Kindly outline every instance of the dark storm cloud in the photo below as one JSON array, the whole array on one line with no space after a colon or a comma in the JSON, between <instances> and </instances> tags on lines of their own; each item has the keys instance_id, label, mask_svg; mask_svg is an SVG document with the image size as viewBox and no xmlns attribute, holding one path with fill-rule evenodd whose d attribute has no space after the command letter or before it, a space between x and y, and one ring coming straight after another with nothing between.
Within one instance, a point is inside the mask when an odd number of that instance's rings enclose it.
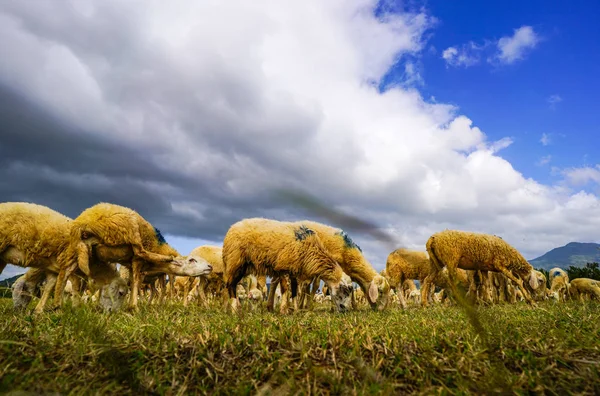
<instances>
[{"instance_id":1,"label":"dark storm cloud","mask_svg":"<svg viewBox=\"0 0 600 396\"><path fill-rule=\"evenodd\" d=\"M105 201L133 208L167 232L181 235L211 237L223 232L223 227L215 226L220 220L219 210L212 211L205 224L172 214L169 193L184 194L194 201L209 205L217 197L211 197L209 189L203 187L202 180L189 178L180 173L166 170L153 162L151 153L136 150L102 138L100 134L81 134L73 127L58 120L5 87L0 87L0 201L28 201L48 206L70 217L75 217L84 209L96 203ZM151 188L152 184L165 186L163 193L160 188Z\"/></svg>"},{"instance_id":2,"label":"dark storm cloud","mask_svg":"<svg viewBox=\"0 0 600 396\"><path fill-rule=\"evenodd\" d=\"M48 206L70 217L76 217L82 210L99 202L109 202L133 208L166 233L219 241L232 223L246 217L265 215L264 208L274 209L290 206L265 191L261 194L243 194L239 197L232 194L213 180L203 181L202 177L190 177L181 172L169 170L154 162L152 153L126 146L96 133L81 133L77 128L59 120L5 86L0 86L0 201L28 201ZM184 200L191 209L197 208L203 212L202 220L175 211L170 203L174 200Z\"/></svg>"}]
</instances>

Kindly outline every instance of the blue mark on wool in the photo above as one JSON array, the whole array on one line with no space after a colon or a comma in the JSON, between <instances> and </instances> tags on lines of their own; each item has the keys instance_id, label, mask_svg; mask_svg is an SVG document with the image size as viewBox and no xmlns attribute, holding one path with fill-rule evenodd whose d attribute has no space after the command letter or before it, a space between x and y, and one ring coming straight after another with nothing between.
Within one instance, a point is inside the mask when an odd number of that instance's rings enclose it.
<instances>
[{"instance_id":1,"label":"blue mark on wool","mask_svg":"<svg viewBox=\"0 0 600 396\"><path fill-rule=\"evenodd\" d=\"M154 227L155 235L159 243L159 244L163 244L167 243L165 239L158 228Z\"/></svg>"},{"instance_id":2,"label":"blue mark on wool","mask_svg":"<svg viewBox=\"0 0 600 396\"><path fill-rule=\"evenodd\" d=\"M342 230L336 234L342 236L343 239L346 247L349 248L357 248L361 253L362 251L362 250L350 237L345 231Z\"/></svg>"},{"instance_id":3,"label":"blue mark on wool","mask_svg":"<svg viewBox=\"0 0 600 396\"><path fill-rule=\"evenodd\" d=\"M557 270L553 272L552 275L554 277L560 276L561 274L561 272Z\"/></svg>"},{"instance_id":4,"label":"blue mark on wool","mask_svg":"<svg viewBox=\"0 0 600 396\"><path fill-rule=\"evenodd\" d=\"M297 240L301 241L305 239L310 235L314 234L314 231L303 225L296 230L295 229L295 234L296 240Z\"/></svg>"}]
</instances>

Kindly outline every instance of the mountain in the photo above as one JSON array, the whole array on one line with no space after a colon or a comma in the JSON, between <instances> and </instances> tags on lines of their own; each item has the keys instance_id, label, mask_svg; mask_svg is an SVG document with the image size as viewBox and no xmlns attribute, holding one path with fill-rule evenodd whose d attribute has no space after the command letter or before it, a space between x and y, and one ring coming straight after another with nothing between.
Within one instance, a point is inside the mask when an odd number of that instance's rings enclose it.
<instances>
[{"instance_id":1,"label":"mountain","mask_svg":"<svg viewBox=\"0 0 600 396\"><path fill-rule=\"evenodd\" d=\"M534 268L543 268L548 270L554 267L559 267L565 269L571 266L583 267L588 262L600 262L600 244L594 243L589 243L571 242L564 246L553 249L550 251L539 257L529 261Z\"/></svg>"},{"instance_id":2,"label":"mountain","mask_svg":"<svg viewBox=\"0 0 600 396\"><path fill-rule=\"evenodd\" d=\"M20 277L23 275L21 274L14 276L13 277L1 280L0 281L0 287L6 287L10 288L15 281Z\"/></svg>"}]
</instances>

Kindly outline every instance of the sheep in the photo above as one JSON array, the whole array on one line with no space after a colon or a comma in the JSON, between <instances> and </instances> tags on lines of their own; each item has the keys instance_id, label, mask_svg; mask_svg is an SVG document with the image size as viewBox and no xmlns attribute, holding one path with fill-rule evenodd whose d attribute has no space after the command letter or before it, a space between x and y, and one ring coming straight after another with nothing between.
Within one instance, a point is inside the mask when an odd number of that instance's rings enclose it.
<instances>
[{"instance_id":1,"label":"sheep","mask_svg":"<svg viewBox=\"0 0 600 396\"><path fill-rule=\"evenodd\" d=\"M457 268L469 270L476 270L500 272L517 284L527 302L532 305L536 305L529 291L525 289L523 280L528 279L527 287L533 291L537 289L539 285L535 270L520 253L501 238L496 236L484 234L452 230L446 230L432 235L425 244L435 272L439 271L444 267L448 267L448 274L451 281L452 290L456 291L455 281Z\"/></svg>"},{"instance_id":2,"label":"sheep","mask_svg":"<svg viewBox=\"0 0 600 396\"><path fill-rule=\"evenodd\" d=\"M541 301L541 300L545 300L548 298L548 294L547 281L546 276L540 271L536 270L535 272L537 276L538 282L538 287L534 292L532 297L536 300Z\"/></svg>"},{"instance_id":3,"label":"sheep","mask_svg":"<svg viewBox=\"0 0 600 396\"><path fill-rule=\"evenodd\" d=\"M59 307L62 303L63 291L67 280L72 274L81 277L90 276L105 292L109 299L103 302L102 307L107 311L113 310L120 305L125 296L122 289L123 283L114 269L108 268L87 275L76 269L77 258L70 242L70 233L73 223L72 219L45 206L30 203L18 202L0 203L0 272L9 263L24 267L41 268L48 277L46 291L34 311L38 313L43 310L51 292L49 284L55 284L54 306ZM73 267L68 276L64 277L66 271L68 267ZM64 280L61 284L57 283L62 274Z\"/></svg>"},{"instance_id":4,"label":"sheep","mask_svg":"<svg viewBox=\"0 0 600 396\"><path fill-rule=\"evenodd\" d=\"M71 244L77 255L76 266L67 269L66 274L59 274L57 281L57 289L64 281L65 277L77 267L87 274L93 273L96 269L116 262L132 268L132 293L130 301L130 307L137 308L138 295L142 281L142 272L156 271L163 272L184 276L197 276L210 273L212 269L209 263L200 257L192 256L183 257L173 248L166 241L158 229L154 227L135 211L125 207L108 203L100 203L83 211L78 217L74 219L70 234Z\"/></svg>"},{"instance_id":5,"label":"sheep","mask_svg":"<svg viewBox=\"0 0 600 396\"><path fill-rule=\"evenodd\" d=\"M390 285L387 279L379 274L375 270L363 255L361 249L350 237L346 232L341 229L333 227L320 223L307 220L295 222L298 226L305 226L317 233L326 249L347 275L362 288L369 303L373 309L382 310L388 305Z\"/></svg>"},{"instance_id":6,"label":"sheep","mask_svg":"<svg viewBox=\"0 0 600 396\"><path fill-rule=\"evenodd\" d=\"M596 300L600 300L600 281L588 278L577 278L570 281L570 292L573 298L578 299L583 302L585 296Z\"/></svg>"},{"instance_id":7,"label":"sheep","mask_svg":"<svg viewBox=\"0 0 600 396\"><path fill-rule=\"evenodd\" d=\"M236 297L236 286L247 272L270 276L289 274L294 278L306 279L318 276L330 286L336 308L345 311L350 303L351 286L346 284L342 280L342 268L327 251L316 232L306 226L280 221L261 218L249 218L233 224L226 233L223 244L224 278L231 303L231 307L235 312L240 304ZM292 280L292 300L296 303L296 285Z\"/></svg>"},{"instance_id":8,"label":"sheep","mask_svg":"<svg viewBox=\"0 0 600 396\"><path fill-rule=\"evenodd\" d=\"M402 290L405 301L411 301L416 304L420 303L421 294L416 285L413 279L406 279L402 285Z\"/></svg>"},{"instance_id":9,"label":"sheep","mask_svg":"<svg viewBox=\"0 0 600 396\"><path fill-rule=\"evenodd\" d=\"M37 291L41 288L42 291L40 305L44 307L48 299L56 284L56 274L39 268L31 268L17 280L12 286L12 294L14 309L19 310L26 308L34 295L37 295ZM74 275L67 281L66 288L62 291L66 295L70 295L73 299L75 304L79 304L81 300L80 292L82 291L82 281L78 276ZM123 299L119 299L115 304L109 303L107 310L118 309Z\"/></svg>"},{"instance_id":10,"label":"sheep","mask_svg":"<svg viewBox=\"0 0 600 396\"><path fill-rule=\"evenodd\" d=\"M402 284L407 280L411 280L418 279L421 287L421 304L425 306L430 296L431 290L434 286L434 278L432 277L433 269L427 253L425 252L399 248L389 254L386 261L386 274L391 287L398 289L397 294L400 305L406 309L405 295L402 291Z\"/></svg>"},{"instance_id":11,"label":"sheep","mask_svg":"<svg viewBox=\"0 0 600 396\"><path fill-rule=\"evenodd\" d=\"M258 281L256 276L252 274L248 274L245 278L242 279L241 284L244 288L246 292L248 300L255 302L261 302L264 298L262 290L258 286Z\"/></svg>"},{"instance_id":12,"label":"sheep","mask_svg":"<svg viewBox=\"0 0 600 396\"><path fill-rule=\"evenodd\" d=\"M186 305L189 300L189 294L193 290L198 297L200 303L207 304L207 298L206 293L209 288L215 289L218 293L222 289L224 290L223 271L224 273L223 254L223 249L221 246L209 245L203 245L193 249L189 255L194 256L202 257L212 266L212 270L208 275L192 279L192 282L188 285L188 289L184 289L184 305ZM191 291L186 293L187 290Z\"/></svg>"},{"instance_id":13,"label":"sheep","mask_svg":"<svg viewBox=\"0 0 600 396\"><path fill-rule=\"evenodd\" d=\"M569 277L567 273L560 268L556 267L549 270L550 293L550 297L558 301L565 301L569 295L570 291Z\"/></svg>"}]
</instances>

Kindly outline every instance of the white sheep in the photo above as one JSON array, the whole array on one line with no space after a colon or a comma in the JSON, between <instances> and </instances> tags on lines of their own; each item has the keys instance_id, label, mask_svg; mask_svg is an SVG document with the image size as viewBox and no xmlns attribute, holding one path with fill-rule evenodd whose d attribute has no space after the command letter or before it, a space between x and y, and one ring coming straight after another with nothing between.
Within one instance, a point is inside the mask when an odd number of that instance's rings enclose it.
<instances>
[{"instance_id":1,"label":"white sheep","mask_svg":"<svg viewBox=\"0 0 600 396\"><path fill-rule=\"evenodd\" d=\"M161 233L140 215L133 210L117 205L106 203L101 203L84 210L73 222L70 234L71 245L76 252L77 261L75 266L67 269L65 273L59 273L57 284L57 289L67 276L78 267L88 275L113 263L117 263L132 268L132 293L129 306L137 307L138 295L142 281L142 272L160 272L183 276L197 276L210 273L212 269L209 263L202 258L193 256L183 257L167 243Z\"/></svg>"},{"instance_id":2,"label":"white sheep","mask_svg":"<svg viewBox=\"0 0 600 396\"><path fill-rule=\"evenodd\" d=\"M570 293L570 289L569 278L568 274L560 268L556 267L550 270L549 273L550 290L549 297L557 301L566 301Z\"/></svg>"},{"instance_id":3,"label":"white sheep","mask_svg":"<svg viewBox=\"0 0 600 396\"><path fill-rule=\"evenodd\" d=\"M316 232L305 226L292 223L260 218L253 218L240 221L232 225L226 233L223 244L224 278L231 302L231 307L234 311L238 309L239 303L236 297L236 286L247 273L259 275L275 276L288 274L292 276L292 281L297 280L311 279L318 276L330 285L336 308L340 310L346 310L351 303L351 286L342 281L343 270L326 250ZM296 306L296 290L292 289L292 299Z\"/></svg>"},{"instance_id":4,"label":"white sheep","mask_svg":"<svg viewBox=\"0 0 600 396\"><path fill-rule=\"evenodd\" d=\"M600 300L600 281L588 278L577 278L570 281L570 292L574 300L575 299L579 299L579 301L583 301L585 297L596 300Z\"/></svg>"},{"instance_id":5,"label":"white sheep","mask_svg":"<svg viewBox=\"0 0 600 396\"><path fill-rule=\"evenodd\" d=\"M426 246L430 259L434 265L436 271L440 271L443 267L447 266L453 292L456 291L455 281L457 268L468 270L476 270L500 272L516 283L529 304L535 305L530 292L538 288L539 284L535 270L517 250L501 238L493 235L451 230L445 230L431 236L428 240ZM524 284L523 280L528 280Z\"/></svg>"},{"instance_id":6,"label":"white sheep","mask_svg":"<svg viewBox=\"0 0 600 396\"><path fill-rule=\"evenodd\" d=\"M70 233L73 223L71 219L45 206L20 202L0 203L0 273L7 263L24 267L39 268L42 272L32 272L27 280L30 288L35 279L47 277L46 291L35 308L35 312L42 312L51 293L50 285L55 284L54 291L54 299L56 307L61 305L66 282L71 275L85 278L88 276L98 284L104 290L106 294L113 293L103 306L104 310L112 310L121 305L125 297L123 293L123 283L114 269L108 268L88 274L76 270L77 266L76 254L70 243ZM64 277L67 268L73 268L69 275ZM62 273L64 281L60 286L58 283Z\"/></svg>"}]
</instances>

